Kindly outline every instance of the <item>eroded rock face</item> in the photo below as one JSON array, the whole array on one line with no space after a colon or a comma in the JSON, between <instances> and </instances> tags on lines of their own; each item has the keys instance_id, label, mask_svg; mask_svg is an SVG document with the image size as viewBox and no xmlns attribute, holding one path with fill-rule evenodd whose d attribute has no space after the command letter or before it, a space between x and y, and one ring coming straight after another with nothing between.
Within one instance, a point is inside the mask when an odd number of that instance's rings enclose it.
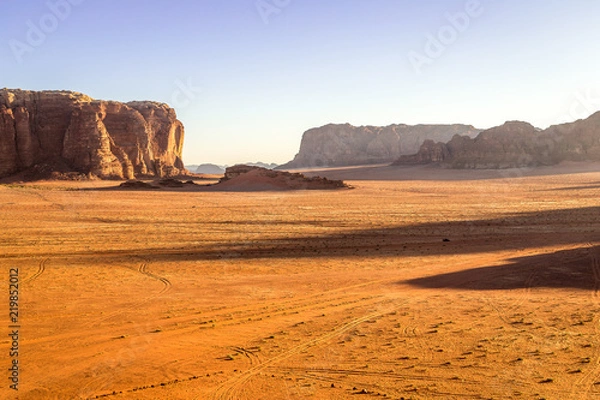
<instances>
[{"instance_id":1,"label":"eroded rock face","mask_svg":"<svg viewBox=\"0 0 600 400\"><path fill-rule=\"evenodd\" d=\"M227 168L224 176L215 187L215 189L248 191L257 190L324 190L349 189L350 187L340 180L332 180L322 177L307 177L302 174L273 170L255 166L241 165Z\"/></svg>"},{"instance_id":2,"label":"eroded rock face","mask_svg":"<svg viewBox=\"0 0 600 400\"><path fill-rule=\"evenodd\" d=\"M424 140L447 141L456 134L474 137L481 131L472 126L462 125L419 125L415 126L403 125L393 125L385 127L378 127L370 126L356 127L349 124L339 125L330 124L320 128L312 129L304 133L299 151L294 160L278 168L294 168L332 166L341 166L384 163L392 162L402 155L415 154Z\"/></svg>"},{"instance_id":3,"label":"eroded rock face","mask_svg":"<svg viewBox=\"0 0 600 400\"><path fill-rule=\"evenodd\" d=\"M170 176L185 172L182 157L184 129L174 110L165 104L152 102L140 102L122 103L111 101L99 101L79 93L64 91L45 91L39 92L5 89L1 89L0 95L0 177L5 177L28 169L39 164L58 165L76 172L95 175L101 178L122 178L129 179L140 176Z\"/></svg>"},{"instance_id":4,"label":"eroded rock face","mask_svg":"<svg viewBox=\"0 0 600 400\"><path fill-rule=\"evenodd\" d=\"M419 151L415 155L401 157L394 165L438 163L443 166L454 168L505 168L528 167L557 164L563 161L600 161L600 113L596 113L587 119L568 124L557 125L544 130L540 130L525 122L512 121L483 132L475 138L456 136L446 143L428 141L424 142Z\"/></svg>"}]
</instances>

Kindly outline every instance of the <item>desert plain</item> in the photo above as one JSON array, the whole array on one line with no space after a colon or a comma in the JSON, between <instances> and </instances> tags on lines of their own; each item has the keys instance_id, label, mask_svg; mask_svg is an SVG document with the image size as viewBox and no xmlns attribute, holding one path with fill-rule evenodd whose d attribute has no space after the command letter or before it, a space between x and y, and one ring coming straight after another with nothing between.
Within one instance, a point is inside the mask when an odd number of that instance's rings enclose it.
<instances>
[{"instance_id":1,"label":"desert plain","mask_svg":"<svg viewBox=\"0 0 600 400\"><path fill-rule=\"evenodd\" d=\"M113 189L115 182L43 182L0 185L0 285L7 288L10 268L20 269L20 374L18 399L231 399L600 399L600 164L569 164L555 167L498 171L452 171L421 167L352 168L327 172L328 176L344 179L355 189L328 191L153 191ZM1 398L18 398L8 387L8 298L0 301L2 369Z\"/></svg>"}]
</instances>

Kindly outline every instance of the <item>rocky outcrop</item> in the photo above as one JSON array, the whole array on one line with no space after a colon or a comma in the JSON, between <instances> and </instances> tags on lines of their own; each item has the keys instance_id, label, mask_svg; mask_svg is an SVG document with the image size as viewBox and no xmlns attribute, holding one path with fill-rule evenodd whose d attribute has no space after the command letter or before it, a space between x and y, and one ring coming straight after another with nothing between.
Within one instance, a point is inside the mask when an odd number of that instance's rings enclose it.
<instances>
[{"instance_id":1,"label":"rocky outcrop","mask_svg":"<svg viewBox=\"0 0 600 400\"><path fill-rule=\"evenodd\" d=\"M226 168L224 176L214 188L218 190L247 191L282 190L317 190L348 189L350 187L340 180L332 180L321 177L307 177L299 173L293 173L268 169L259 167L243 165Z\"/></svg>"},{"instance_id":2,"label":"rocky outcrop","mask_svg":"<svg viewBox=\"0 0 600 400\"><path fill-rule=\"evenodd\" d=\"M173 109L165 104L153 102L139 102L121 103L113 101L98 101L80 93L65 91L46 91L38 92L18 90L2 89L0 95L0 177L4 177L42 165L93 175L102 178L124 178L129 179L140 176L168 176L180 174L185 171L182 159L184 128Z\"/></svg>"},{"instance_id":3,"label":"rocky outcrop","mask_svg":"<svg viewBox=\"0 0 600 400\"><path fill-rule=\"evenodd\" d=\"M508 122L501 126L484 131L475 138L456 136L446 143L426 141L415 155L402 157L393 164L398 165L435 163L452 168L504 168L529 167L558 164L563 161L600 161L600 113L596 113L587 119L568 124L557 125L544 130L540 130L525 122Z\"/></svg>"},{"instance_id":4,"label":"rocky outcrop","mask_svg":"<svg viewBox=\"0 0 600 400\"><path fill-rule=\"evenodd\" d=\"M402 155L415 154L424 140L446 141L456 135L476 136L480 131L472 126L462 125L419 125L415 126L403 125L393 125L385 127L366 126L356 127L349 124L339 125L330 124L320 128L312 129L304 133L299 151L294 160L278 168L282 169L329 166L341 166L384 163L392 162Z\"/></svg>"}]
</instances>

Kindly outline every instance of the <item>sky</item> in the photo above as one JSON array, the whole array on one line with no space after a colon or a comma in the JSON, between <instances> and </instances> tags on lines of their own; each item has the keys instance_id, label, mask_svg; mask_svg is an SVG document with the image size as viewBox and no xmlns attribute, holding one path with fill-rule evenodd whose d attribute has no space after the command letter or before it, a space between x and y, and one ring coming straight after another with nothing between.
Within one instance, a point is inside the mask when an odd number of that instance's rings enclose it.
<instances>
[{"instance_id":1,"label":"sky","mask_svg":"<svg viewBox=\"0 0 600 400\"><path fill-rule=\"evenodd\" d=\"M0 87L34 90L71 90L85 93L97 99L122 101L149 100L164 102L175 108L186 129L184 160L187 165L204 163L231 164L254 161L285 163L298 152L303 131L330 123L350 123L354 125L374 125L436 123L465 123L484 129L512 120L525 120L541 128L586 117L600 109L600 24L600 2L593 0L159 0L0 0Z\"/></svg>"}]
</instances>

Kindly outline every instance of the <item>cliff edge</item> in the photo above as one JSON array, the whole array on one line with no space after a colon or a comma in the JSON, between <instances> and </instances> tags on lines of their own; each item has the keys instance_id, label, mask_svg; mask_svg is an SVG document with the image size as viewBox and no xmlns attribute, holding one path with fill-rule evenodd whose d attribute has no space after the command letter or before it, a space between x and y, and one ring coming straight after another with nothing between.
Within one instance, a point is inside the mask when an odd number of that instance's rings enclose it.
<instances>
[{"instance_id":1,"label":"cliff edge","mask_svg":"<svg viewBox=\"0 0 600 400\"><path fill-rule=\"evenodd\" d=\"M66 91L35 91L0 89L0 178L37 168L93 175L103 179L131 179L144 176L154 176L161 177L177 175L185 172L182 156L184 126L177 118L175 111L166 104L153 102L134 102L126 103L96 100L81 93Z\"/></svg>"}]
</instances>

